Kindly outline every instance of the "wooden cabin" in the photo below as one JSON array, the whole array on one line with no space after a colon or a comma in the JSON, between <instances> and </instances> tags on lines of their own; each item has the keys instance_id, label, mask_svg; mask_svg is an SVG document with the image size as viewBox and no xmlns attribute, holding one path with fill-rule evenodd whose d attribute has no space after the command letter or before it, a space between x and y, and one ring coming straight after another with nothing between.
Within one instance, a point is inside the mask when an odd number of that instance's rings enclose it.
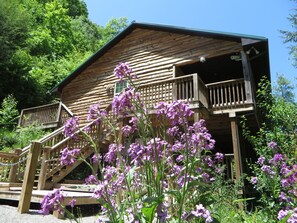
<instances>
[{"instance_id":1,"label":"wooden cabin","mask_svg":"<svg viewBox=\"0 0 297 223\"><path fill-rule=\"evenodd\" d=\"M111 102L117 90L121 87L113 73L115 66L120 62L128 62L138 77L136 83L148 108L152 109L160 101L171 102L175 99L188 101L195 114L194 122L202 118L206 119L207 126L216 141L216 149L226 154L230 166L234 163L229 160L234 160L235 168L230 168L229 176L239 178L244 170L243 162L247 158L252 156L253 150L243 138L239 126L239 116L246 115L249 126L257 128L259 120L255 100L255 95L259 81L264 76L270 77L269 63L268 40L262 37L247 35L208 31L153 24L133 23L82 64L59 84L52 89L52 93L58 94L64 106L57 106L59 115L62 108L70 115L75 114L79 116L83 124L87 124L86 117L90 105L100 102L102 108L107 107ZM61 130L57 130L52 134L44 138L40 141L46 149L43 153L44 159L52 160L59 152L69 141L61 136ZM40 165L51 166L51 170L41 170L46 177L39 179L38 188L44 188L50 180L53 187L53 181L58 182L74 168L70 169L57 178L57 174L62 168L56 163L45 163L40 159ZM56 122L61 121L56 114L54 118ZM86 154L91 154L91 151L86 150ZM9 176L16 181L13 174ZM91 131L96 132L96 127ZM230 173L235 169L235 174Z\"/></svg>"}]
</instances>

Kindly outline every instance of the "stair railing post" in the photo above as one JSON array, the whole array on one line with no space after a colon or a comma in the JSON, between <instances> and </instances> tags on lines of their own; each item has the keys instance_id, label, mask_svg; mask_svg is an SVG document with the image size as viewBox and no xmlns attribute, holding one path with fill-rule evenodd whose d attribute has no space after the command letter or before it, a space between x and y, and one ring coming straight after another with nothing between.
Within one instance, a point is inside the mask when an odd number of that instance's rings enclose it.
<instances>
[{"instance_id":1,"label":"stair railing post","mask_svg":"<svg viewBox=\"0 0 297 223\"><path fill-rule=\"evenodd\" d=\"M18 169L19 165L18 164L14 164L16 165L11 166L9 174L9 182L17 182L17 177ZM18 156L13 159L13 163L18 163L19 161L19 155L21 154L22 150L20 149L15 149L14 151Z\"/></svg>"},{"instance_id":2,"label":"stair railing post","mask_svg":"<svg viewBox=\"0 0 297 223\"><path fill-rule=\"evenodd\" d=\"M38 180L38 184L37 189L40 190L46 189L45 188L46 177L48 165L48 160L50 159L50 155L51 147L44 147L42 156L42 160L40 172Z\"/></svg>"},{"instance_id":3,"label":"stair railing post","mask_svg":"<svg viewBox=\"0 0 297 223\"><path fill-rule=\"evenodd\" d=\"M41 147L41 143L37 141L33 141L29 152L24 175L24 180L22 186L21 194L19 203L18 208L18 212L23 213L25 213L29 211L32 194L34 183L35 176L38 159Z\"/></svg>"}]
</instances>

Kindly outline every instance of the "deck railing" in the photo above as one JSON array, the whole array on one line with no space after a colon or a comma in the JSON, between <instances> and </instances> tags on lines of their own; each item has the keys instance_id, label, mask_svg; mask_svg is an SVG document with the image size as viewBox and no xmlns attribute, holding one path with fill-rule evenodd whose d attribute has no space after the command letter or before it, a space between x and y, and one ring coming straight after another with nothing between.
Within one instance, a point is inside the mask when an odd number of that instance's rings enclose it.
<instances>
[{"instance_id":1,"label":"deck railing","mask_svg":"<svg viewBox=\"0 0 297 223\"><path fill-rule=\"evenodd\" d=\"M208 87L209 95L209 102L210 108L218 109L221 108L233 108L247 103L246 96L244 80L243 78L241 79L237 79L219 82L214 83L206 84L207 89Z\"/></svg>"},{"instance_id":2,"label":"deck railing","mask_svg":"<svg viewBox=\"0 0 297 223\"><path fill-rule=\"evenodd\" d=\"M143 102L146 104L147 108L153 108L160 102L165 102L170 103L176 100L183 100L191 104L198 104L199 100L205 107L208 107L208 94L207 89L202 81L197 74L190 74L192 75L187 75L166 80L147 84L139 86L138 90L141 94Z\"/></svg>"},{"instance_id":3,"label":"deck railing","mask_svg":"<svg viewBox=\"0 0 297 223\"><path fill-rule=\"evenodd\" d=\"M21 114L18 125L21 127L26 127L32 125L36 125L40 126L44 128L49 128L61 126L69 117L74 116L71 112L63 103L59 102L60 103L55 103L31 108L23 109L21 112Z\"/></svg>"}]
</instances>

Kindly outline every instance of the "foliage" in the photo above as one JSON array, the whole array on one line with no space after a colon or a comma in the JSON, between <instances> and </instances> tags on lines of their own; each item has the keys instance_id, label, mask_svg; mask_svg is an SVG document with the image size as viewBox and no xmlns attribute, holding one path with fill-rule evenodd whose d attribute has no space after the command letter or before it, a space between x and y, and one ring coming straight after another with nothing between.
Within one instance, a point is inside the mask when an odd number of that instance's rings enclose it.
<instances>
[{"instance_id":1,"label":"foliage","mask_svg":"<svg viewBox=\"0 0 297 223\"><path fill-rule=\"evenodd\" d=\"M251 166L254 176L248 179L261 196L259 200L262 210L280 221L285 216L279 216L285 209L288 213L286 214L289 219L289 209L292 213L297 205L296 193L297 179L297 167L296 163L297 149L297 109L296 102L287 99L286 94L278 94L274 97L271 93L271 84L265 79L261 81L258 93L259 102L258 105L264 112L264 123L256 135L252 135L250 131L245 127L244 135L252 144L259 158L257 162ZM290 93L290 88L285 90Z\"/></svg>"},{"instance_id":2,"label":"foliage","mask_svg":"<svg viewBox=\"0 0 297 223\"><path fill-rule=\"evenodd\" d=\"M30 126L21 128L19 128L16 134L18 139L17 143L14 144L14 148L23 148L31 143L31 141L40 139L41 138L47 134L48 132L45 130L40 129L40 128L33 125Z\"/></svg>"},{"instance_id":3,"label":"foliage","mask_svg":"<svg viewBox=\"0 0 297 223\"><path fill-rule=\"evenodd\" d=\"M283 34L284 42L287 43L292 43L291 47L290 45L291 50L290 52L293 58L293 63L296 67L297 65L297 48L296 44L297 40L297 30L296 32L297 26L297 8L295 8L293 13L288 18L291 23L293 30L291 31L286 31L282 30L281 33ZM293 1L297 2L296 0Z\"/></svg>"},{"instance_id":4,"label":"foliage","mask_svg":"<svg viewBox=\"0 0 297 223\"><path fill-rule=\"evenodd\" d=\"M17 102L13 95L8 95L3 101L0 110L0 127L6 127L10 129L16 126L17 122L17 119L19 115L19 113L17 109Z\"/></svg>"},{"instance_id":5,"label":"foliage","mask_svg":"<svg viewBox=\"0 0 297 223\"><path fill-rule=\"evenodd\" d=\"M290 102L294 102L295 100L295 96L293 92L294 88L294 85L287 80L284 75L278 75L277 78L277 84L274 88L274 96L277 98L283 98L285 101Z\"/></svg>"},{"instance_id":6,"label":"foliage","mask_svg":"<svg viewBox=\"0 0 297 223\"><path fill-rule=\"evenodd\" d=\"M0 102L9 94L13 94L20 103L17 105L21 108L47 103L53 99L46 93L62 80L77 67L88 57L120 31L127 25L127 19L113 19L108 23L106 27L99 26L88 19L88 13L86 5L82 0L11 0L13 1L0 0Z\"/></svg>"},{"instance_id":7,"label":"foliage","mask_svg":"<svg viewBox=\"0 0 297 223\"><path fill-rule=\"evenodd\" d=\"M27 146L31 143L32 140L37 140L46 135L48 133L47 132L37 127L33 126L28 126L30 127L21 128L16 131L15 129L9 130L10 129L1 128L0 131L0 150L9 151L16 148L23 148Z\"/></svg>"},{"instance_id":8,"label":"foliage","mask_svg":"<svg viewBox=\"0 0 297 223\"><path fill-rule=\"evenodd\" d=\"M6 151L8 152L13 149L13 144L14 146L17 142L17 138L18 140L16 133L13 131L9 130L5 128L0 128L0 151Z\"/></svg>"}]
</instances>

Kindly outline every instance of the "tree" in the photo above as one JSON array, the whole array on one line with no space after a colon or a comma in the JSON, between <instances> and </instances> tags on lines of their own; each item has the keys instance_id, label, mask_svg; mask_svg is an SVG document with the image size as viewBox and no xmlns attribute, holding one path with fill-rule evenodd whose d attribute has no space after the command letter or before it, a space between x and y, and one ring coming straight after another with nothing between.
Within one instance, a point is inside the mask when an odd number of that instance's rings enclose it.
<instances>
[{"instance_id":1,"label":"tree","mask_svg":"<svg viewBox=\"0 0 297 223\"><path fill-rule=\"evenodd\" d=\"M20 5L18 0L14 0L10 1L0 0L0 101L10 94L13 94L19 102L19 107L35 104L39 97L35 89L36 83L28 74L28 70L30 69L31 65L30 59L26 49L26 40L29 36L31 20L30 14Z\"/></svg>"},{"instance_id":2,"label":"tree","mask_svg":"<svg viewBox=\"0 0 297 223\"><path fill-rule=\"evenodd\" d=\"M283 34L284 42L287 43L291 43L292 45L290 47L291 50L290 53L291 54L293 59L293 63L296 68L297 64L297 45L296 47L297 39L297 8L295 8L293 14L289 15L289 18L288 18L292 25L293 30L291 31L286 31L282 30L281 33ZM297 0L292 0L296 2L297 2Z\"/></svg>"},{"instance_id":3,"label":"tree","mask_svg":"<svg viewBox=\"0 0 297 223\"><path fill-rule=\"evenodd\" d=\"M274 95L278 98L282 98L286 101L289 102L294 102L295 98L294 92L294 86L282 73L281 75L277 75L277 84L274 88Z\"/></svg>"},{"instance_id":4,"label":"tree","mask_svg":"<svg viewBox=\"0 0 297 223\"><path fill-rule=\"evenodd\" d=\"M127 19L112 19L105 27L99 26L88 19L88 13L86 5L82 0L11 0L13 1L0 0L0 102L8 95L13 94L19 102L19 108L34 106L50 102L53 98L48 96L47 92L62 80L89 56L96 51L117 34L127 25Z\"/></svg>"}]
</instances>

